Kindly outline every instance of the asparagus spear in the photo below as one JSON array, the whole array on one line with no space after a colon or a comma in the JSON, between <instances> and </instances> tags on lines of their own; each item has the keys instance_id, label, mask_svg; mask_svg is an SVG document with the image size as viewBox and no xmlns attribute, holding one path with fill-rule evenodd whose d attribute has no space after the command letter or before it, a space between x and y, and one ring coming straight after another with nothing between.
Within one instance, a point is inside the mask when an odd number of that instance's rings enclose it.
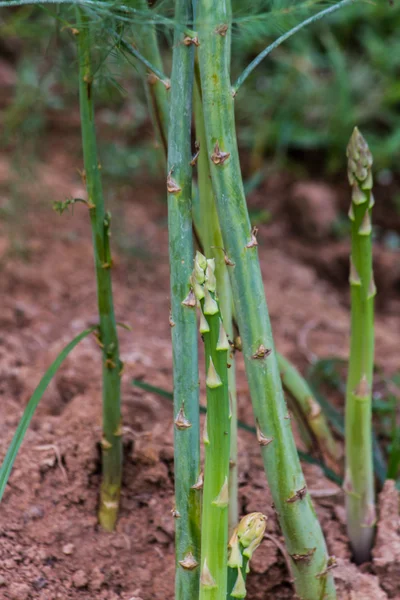
<instances>
[{"instance_id":1,"label":"asparagus spear","mask_svg":"<svg viewBox=\"0 0 400 600\"><path fill-rule=\"evenodd\" d=\"M325 541L308 493L297 454L284 400L257 253L256 231L251 229L244 193L236 141L233 100L229 76L231 29L231 8L229 0L198 0L197 28L199 40L198 48L208 153L212 181L227 259L236 265L229 270L236 313L243 346L244 356L258 432L258 440L261 447L266 472L288 551L291 556L297 594L306 600L332 599L336 597L331 571L334 561L328 558Z\"/></svg>"},{"instance_id":2,"label":"asparagus spear","mask_svg":"<svg viewBox=\"0 0 400 600\"><path fill-rule=\"evenodd\" d=\"M103 378L103 422L102 455L102 480L100 497L99 520L103 528L110 531L114 529L119 506L122 471L122 435L120 401L120 381L122 366L119 356L119 348L114 311L111 278L112 259L110 249L110 213L105 211L100 165L97 154L93 92L93 75L90 44L91 44L89 20L82 9L76 8L78 28L77 40L79 65L79 89L82 141L84 164L84 178L86 183L93 241L97 287L98 307L100 319L100 329L99 342L102 348Z\"/></svg>"},{"instance_id":3,"label":"asparagus spear","mask_svg":"<svg viewBox=\"0 0 400 600\"><path fill-rule=\"evenodd\" d=\"M267 517L261 513L250 513L243 518L235 529L231 537L229 544L228 577L228 600L235 598L245 598L247 594L245 583L247 575L250 571L250 561L254 552L260 544L265 533Z\"/></svg>"},{"instance_id":4,"label":"asparagus spear","mask_svg":"<svg viewBox=\"0 0 400 600\"><path fill-rule=\"evenodd\" d=\"M345 483L348 533L356 562L361 563L369 559L374 534L375 512L374 481L372 451L372 426L371 395L374 354L374 298L376 291L373 274L372 260L371 210L374 203L372 193L372 156L365 140L357 128L355 128L347 148L349 181L352 188L352 198L349 213L351 224L351 247L350 270L351 302L351 333L350 352L346 396L345 429L346 451L346 472Z\"/></svg>"},{"instance_id":5,"label":"asparagus spear","mask_svg":"<svg viewBox=\"0 0 400 600\"><path fill-rule=\"evenodd\" d=\"M197 251L192 280L193 286L197 299L200 303L200 330L205 346L207 402L206 431L204 436L205 457L201 542L200 600L226 600L227 584L228 507L229 499L228 483L229 473L230 427L230 410L229 403L227 358L230 347L221 317L216 293L215 262L213 258L208 260Z\"/></svg>"},{"instance_id":6,"label":"asparagus spear","mask_svg":"<svg viewBox=\"0 0 400 600\"><path fill-rule=\"evenodd\" d=\"M175 600L185 600L198 597L199 589L200 538L200 492L197 484L200 474L199 421L199 385L196 312L193 290L188 288L193 266L193 252L191 202L192 179L191 154L191 133L193 66L194 55L193 46L184 44L184 33L178 24L174 36L173 61L171 83L171 100L168 146L168 219L171 295L171 326L173 353L174 399L175 431L174 436L175 471L176 567ZM191 21L192 15L190 0L176 0L175 7L176 20L179 24Z\"/></svg>"},{"instance_id":7,"label":"asparagus spear","mask_svg":"<svg viewBox=\"0 0 400 600\"><path fill-rule=\"evenodd\" d=\"M233 341L233 302L227 264L223 248L223 244L210 176L209 164L206 147L206 142L199 76L198 68L195 68L195 83L194 106L196 137L199 145L197 165L198 173L198 205L193 212L195 222L205 255L215 258L215 270L220 308L226 332L229 339ZM237 403L235 362L233 348L229 353L228 387L231 406L231 430L229 486L229 531L231 534L238 522L238 503L237 430ZM196 213L198 216L196 224Z\"/></svg>"}]
</instances>

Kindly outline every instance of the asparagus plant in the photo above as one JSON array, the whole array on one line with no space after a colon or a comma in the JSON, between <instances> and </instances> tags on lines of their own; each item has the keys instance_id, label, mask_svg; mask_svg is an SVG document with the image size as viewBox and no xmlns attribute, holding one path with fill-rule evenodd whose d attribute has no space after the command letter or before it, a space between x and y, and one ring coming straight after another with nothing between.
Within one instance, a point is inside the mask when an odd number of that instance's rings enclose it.
<instances>
[{"instance_id":1,"label":"asparagus plant","mask_svg":"<svg viewBox=\"0 0 400 600\"><path fill-rule=\"evenodd\" d=\"M285 389L289 392L294 399L301 413L304 417L317 443L322 454L327 456L332 460L338 460L340 457L340 449L334 438L320 406L315 397L307 382L301 375L297 369L282 355L277 352L277 360L283 385Z\"/></svg>"},{"instance_id":2,"label":"asparagus plant","mask_svg":"<svg viewBox=\"0 0 400 600\"><path fill-rule=\"evenodd\" d=\"M228 577L228 600L235 598L245 598L247 594L245 582L247 575L250 571L250 561L253 554L260 544L265 533L267 517L261 513L250 513L243 518L233 532L229 544Z\"/></svg>"},{"instance_id":3,"label":"asparagus plant","mask_svg":"<svg viewBox=\"0 0 400 600\"><path fill-rule=\"evenodd\" d=\"M201 543L200 600L226 600L227 585L228 506L229 500L228 480L229 474L230 432L230 412L228 388L228 371L227 364L230 347L222 319L216 293L215 259L207 259L197 251L192 279L193 290L197 300L200 304L200 332L204 341L205 353L207 404L206 424L204 432L205 456Z\"/></svg>"},{"instance_id":4,"label":"asparagus plant","mask_svg":"<svg viewBox=\"0 0 400 600\"><path fill-rule=\"evenodd\" d=\"M372 263L372 239L371 212L374 202L372 192L372 156L366 141L356 127L352 135L347 149L349 182L352 188L352 196L349 214L351 222L351 247L350 270L351 304L351 336L346 398L345 425L346 459L346 470L345 483L348 533L356 562L360 563L369 559L374 534L375 514L374 484L372 444L372 420L371 395L374 355L374 297L376 293Z\"/></svg>"},{"instance_id":5,"label":"asparagus plant","mask_svg":"<svg viewBox=\"0 0 400 600\"><path fill-rule=\"evenodd\" d=\"M264 464L274 503L292 562L296 591L301 598L309 600L332 599L336 597L331 571L334 561L328 557L325 542L304 479L298 457L284 400L258 258L256 231L251 227L246 204L239 161L235 130L233 98L230 79L231 6L229 0L199 0L197 17L198 47L206 137L212 183L227 259L235 265L229 270L236 313L243 346L244 357Z\"/></svg>"},{"instance_id":6,"label":"asparagus plant","mask_svg":"<svg viewBox=\"0 0 400 600\"><path fill-rule=\"evenodd\" d=\"M189 283L193 266L193 250L191 204L192 176L191 157L191 130L194 50L193 45L184 43L185 34L181 24L192 20L191 4L189 0L176 0L175 6L177 25L175 30L171 84L167 187L168 191L168 214L171 302L171 313L170 322L172 335L173 359L175 433L174 438L175 479L176 567L175 599L198 598L199 588L200 537L200 510L201 504L199 484L200 470L199 427L199 388L196 314L194 293Z\"/></svg>"},{"instance_id":7,"label":"asparagus plant","mask_svg":"<svg viewBox=\"0 0 400 600\"><path fill-rule=\"evenodd\" d=\"M100 321L99 330L99 341L102 351L103 397L103 435L101 443L102 451L102 480L100 496L99 521L103 528L110 531L114 529L118 511L122 474L122 435L120 401L120 381L122 370L122 364L119 357L119 346L114 311L111 278L112 261L110 247L110 213L105 211L101 174L101 166L97 155L95 121L93 97L93 74L91 52L91 39L89 27L89 20L82 9L77 8L77 37L79 68L79 91L84 171L83 176L86 183L88 197L87 204L89 209L92 231L97 286L98 308Z\"/></svg>"},{"instance_id":8,"label":"asparagus plant","mask_svg":"<svg viewBox=\"0 0 400 600\"><path fill-rule=\"evenodd\" d=\"M231 265L227 264L222 239L210 176L210 172L206 146L206 142L199 76L198 68L195 68L195 83L194 106L196 136L198 143L198 156L197 160L198 180L198 202L196 208L193 212L195 225L204 251L206 255L215 258L215 269L220 309L228 339L233 340L233 302L229 278L228 269ZM238 493L237 440L237 402L234 350L232 346L229 355L228 384L231 407L231 431L230 454L229 491L229 530L231 534L238 522Z\"/></svg>"}]
</instances>

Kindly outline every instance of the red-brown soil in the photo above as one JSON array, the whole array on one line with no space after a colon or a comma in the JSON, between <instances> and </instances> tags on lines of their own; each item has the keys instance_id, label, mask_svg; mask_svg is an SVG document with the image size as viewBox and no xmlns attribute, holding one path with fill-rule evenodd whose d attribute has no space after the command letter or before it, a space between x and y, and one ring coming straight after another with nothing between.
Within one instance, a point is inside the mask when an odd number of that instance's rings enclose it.
<instances>
[{"instance_id":1,"label":"red-brown soil","mask_svg":"<svg viewBox=\"0 0 400 600\"><path fill-rule=\"evenodd\" d=\"M118 320L132 325L132 331L120 330L122 357L126 367L123 379L123 415L125 430L125 464L121 511L116 533L108 535L99 529L96 518L99 482L99 441L101 433L100 359L94 339L88 339L75 349L52 382L36 414L17 459L0 510L0 598L12 600L90 600L161 600L173 598L174 560L172 410L168 400L132 387L132 376L167 389L172 389L166 213L162 186L144 180L118 190L112 204L115 301ZM0 161L0 196L3 209L13 203L16 189L18 201L12 218L0 221L1 310L0 315L0 459L4 455L28 399L44 371L67 342L88 325L96 322L96 297L88 213L82 204L60 217L51 210L52 201L85 194L78 173L78 136L74 136L74 152L64 152L55 136L47 142L48 149L31 178L22 182L5 157ZM271 209L273 220L259 229L259 251L277 348L304 371L313 356L347 356L349 322L345 242L326 241L326 218L334 219L342 197L330 189L306 182L296 188L287 176L274 176L250 199L253 207ZM389 481L381 495L377 537L373 561L358 568L351 563L344 518L344 497L340 488L325 478L319 467L304 464L305 475L325 532L330 553L337 556L339 565L335 573L341 600L400 599L400 537L399 496ZM268 515L267 537L254 557L248 588L248 600L291 599L294 595L281 546L282 541L265 479L259 449L250 433L239 433L240 508L242 512L261 511ZM377 270L385 293L377 315L376 362L389 374L399 368L400 298L399 254L377 247ZM251 406L243 368L238 358L239 417L252 425ZM292 207L306 198L301 220ZM128 246L133 250L129 255L120 248Z\"/></svg>"}]
</instances>

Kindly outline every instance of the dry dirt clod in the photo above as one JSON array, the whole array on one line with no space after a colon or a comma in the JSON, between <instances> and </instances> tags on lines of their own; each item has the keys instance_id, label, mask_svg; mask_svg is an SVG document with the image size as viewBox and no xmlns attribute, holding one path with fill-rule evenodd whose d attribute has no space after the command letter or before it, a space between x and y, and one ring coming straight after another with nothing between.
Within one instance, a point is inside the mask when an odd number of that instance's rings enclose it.
<instances>
[{"instance_id":1,"label":"dry dirt clod","mask_svg":"<svg viewBox=\"0 0 400 600\"><path fill-rule=\"evenodd\" d=\"M379 497L379 518L377 528L377 533L375 545L373 551L373 555L375 571L379 576L382 588L386 591L390 598L400 598L400 495L393 480L387 480Z\"/></svg>"},{"instance_id":2,"label":"dry dirt clod","mask_svg":"<svg viewBox=\"0 0 400 600\"><path fill-rule=\"evenodd\" d=\"M74 573L74 574L72 578L72 582L75 588L79 589L84 588L88 585L88 578L86 572L83 570L79 570Z\"/></svg>"},{"instance_id":3,"label":"dry dirt clod","mask_svg":"<svg viewBox=\"0 0 400 600\"><path fill-rule=\"evenodd\" d=\"M10 585L9 592L9 596L11 600L26 600L29 598L30 594L30 589L28 585L27 584L19 583L13 583Z\"/></svg>"},{"instance_id":4,"label":"dry dirt clod","mask_svg":"<svg viewBox=\"0 0 400 600\"><path fill-rule=\"evenodd\" d=\"M335 580L337 587L338 598L341 600L387 600L388 596L382 589L379 584L378 578L368 573L363 573L353 564L346 560L339 559L335 573Z\"/></svg>"},{"instance_id":5,"label":"dry dirt clod","mask_svg":"<svg viewBox=\"0 0 400 600\"><path fill-rule=\"evenodd\" d=\"M105 580L105 576L98 567L95 567L92 572L91 574L90 581L90 589L94 591L99 591L101 588Z\"/></svg>"}]
</instances>

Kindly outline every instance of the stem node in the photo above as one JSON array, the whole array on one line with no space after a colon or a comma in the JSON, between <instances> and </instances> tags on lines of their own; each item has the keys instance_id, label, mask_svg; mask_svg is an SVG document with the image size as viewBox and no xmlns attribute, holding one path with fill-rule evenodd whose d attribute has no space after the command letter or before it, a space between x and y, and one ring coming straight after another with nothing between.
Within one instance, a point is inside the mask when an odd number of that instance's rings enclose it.
<instances>
[{"instance_id":1,"label":"stem node","mask_svg":"<svg viewBox=\"0 0 400 600\"><path fill-rule=\"evenodd\" d=\"M287 503L294 503L298 501L300 501L306 497L307 493L307 487L304 485L303 487L295 491L295 493L291 497L286 500Z\"/></svg>"},{"instance_id":2,"label":"stem node","mask_svg":"<svg viewBox=\"0 0 400 600\"><path fill-rule=\"evenodd\" d=\"M192 553L193 552L188 552L182 561L178 561L180 566L185 570L192 571L198 567L198 563Z\"/></svg>"},{"instance_id":3,"label":"stem node","mask_svg":"<svg viewBox=\"0 0 400 600\"><path fill-rule=\"evenodd\" d=\"M222 165L227 161L230 156L230 152L225 152L220 149L219 143L218 140L215 144L213 153L211 154L211 158L212 162L216 165Z\"/></svg>"}]
</instances>

